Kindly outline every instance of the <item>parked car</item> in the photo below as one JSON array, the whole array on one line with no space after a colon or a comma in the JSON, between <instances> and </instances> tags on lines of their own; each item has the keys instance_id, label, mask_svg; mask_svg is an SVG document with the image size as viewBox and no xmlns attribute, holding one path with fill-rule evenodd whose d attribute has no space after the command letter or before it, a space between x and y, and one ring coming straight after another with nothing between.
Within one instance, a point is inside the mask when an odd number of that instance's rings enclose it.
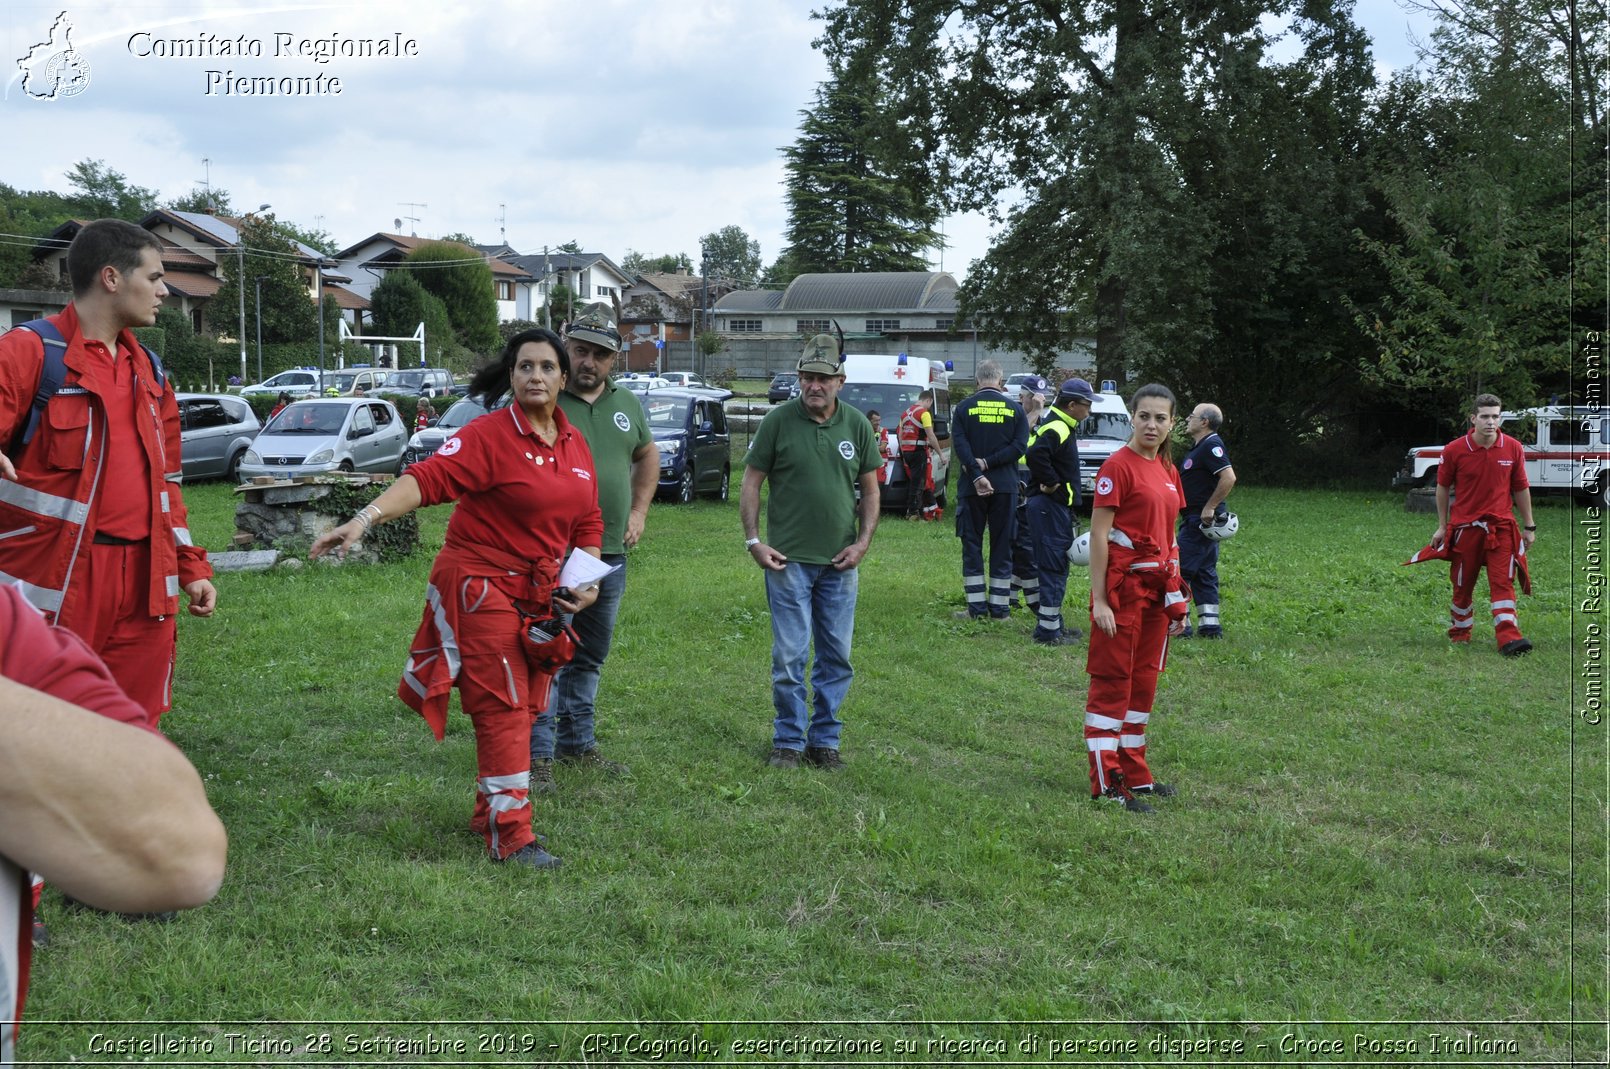
<instances>
[{"instance_id":1,"label":"parked car","mask_svg":"<svg viewBox=\"0 0 1610 1069\"><path fill-rule=\"evenodd\" d=\"M712 388L701 377L691 372L683 371L665 371L659 373L659 377L663 378L674 386L693 388Z\"/></svg>"},{"instance_id":2,"label":"parked car","mask_svg":"<svg viewBox=\"0 0 1610 1069\"><path fill-rule=\"evenodd\" d=\"M617 380L617 384L640 395L645 394L649 391L670 387L671 383L666 379L655 376L647 377L639 376L628 379L624 377Z\"/></svg>"},{"instance_id":3,"label":"parked car","mask_svg":"<svg viewBox=\"0 0 1610 1069\"><path fill-rule=\"evenodd\" d=\"M177 395L181 429L181 462L183 477L188 480L222 477L234 481L240 464L261 426L250 404L237 396L181 393Z\"/></svg>"},{"instance_id":4,"label":"parked car","mask_svg":"<svg viewBox=\"0 0 1610 1069\"><path fill-rule=\"evenodd\" d=\"M768 402L773 404L782 403L790 398L797 386L797 372L783 372L775 375L768 386L767 395Z\"/></svg>"},{"instance_id":5,"label":"parked car","mask_svg":"<svg viewBox=\"0 0 1610 1069\"><path fill-rule=\"evenodd\" d=\"M480 398L463 398L454 403L437 419L424 429L414 433L407 444L402 461L402 470L434 454L446 439L452 435L456 430L489 411Z\"/></svg>"},{"instance_id":6,"label":"parked car","mask_svg":"<svg viewBox=\"0 0 1610 1069\"><path fill-rule=\"evenodd\" d=\"M382 392L404 395L434 397L450 395L454 384L451 372L441 368L407 368L388 372Z\"/></svg>"},{"instance_id":7,"label":"parked car","mask_svg":"<svg viewBox=\"0 0 1610 1069\"><path fill-rule=\"evenodd\" d=\"M702 491L722 501L729 499L731 473L730 442L723 404L732 395L731 391L703 388L666 387L653 390L643 398L646 417L660 455L659 494L689 504Z\"/></svg>"},{"instance_id":8,"label":"parked car","mask_svg":"<svg viewBox=\"0 0 1610 1069\"><path fill-rule=\"evenodd\" d=\"M323 379L323 396L348 396L372 394L385 388L388 372L380 369L348 369L326 372Z\"/></svg>"},{"instance_id":9,"label":"parked car","mask_svg":"<svg viewBox=\"0 0 1610 1069\"><path fill-rule=\"evenodd\" d=\"M1004 390L1011 399L1016 400L1018 392L1024 383L1037 376L1032 372L1015 373L1007 377L1004 386Z\"/></svg>"},{"instance_id":10,"label":"parked car","mask_svg":"<svg viewBox=\"0 0 1610 1069\"><path fill-rule=\"evenodd\" d=\"M380 398L326 398L297 401L285 407L262 429L238 468L242 480L262 476L286 477L327 473L332 471L398 473L409 436L397 409L391 402Z\"/></svg>"},{"instance_id":11,"label":"parked car","mask_svg":"<svg viewBox=\"0 0 1610 1069\"><path fill-rule=\"evenodd\" d=\"M288 393L293 399L314 396L318 393L320 386L319 372L312 368L297 368L278 373L266 379L261 383L241 387L240 396L268 395L275 396L282 392Z\"/></svg>"}]
</instances>

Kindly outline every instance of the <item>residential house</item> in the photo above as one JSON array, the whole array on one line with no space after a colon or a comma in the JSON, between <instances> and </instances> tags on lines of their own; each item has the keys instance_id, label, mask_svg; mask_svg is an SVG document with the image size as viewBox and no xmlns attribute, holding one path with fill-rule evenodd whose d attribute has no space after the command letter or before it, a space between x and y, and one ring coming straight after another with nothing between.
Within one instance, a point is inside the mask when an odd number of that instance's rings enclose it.
<instances>
[{"instance_id":1,"label":"residential house","mask_svg":"<svg viewBox=\"0 0 1610 1069\"><path fill-rule=\"evenodd\" d=\"M225 282L220 264L240 255L240 218L158 209L140 220L139 225L155 234L162 243L163 281L169 292L165 304L185 315L198 333L204 330L231 337L238 331L239 307L212 311L209 317L206 306ZM341 285L351 280L340 272L320 268L319 264L328 262L319 251L299 242L294 242L310 300L317 299L317 285L323 284L326 298L353 312L359 322L369 303ZM33 257L55 270L60 278L67 280L66 248L87 220L71 220L59 226L36 246Z\"/></svg>"},{"instance_id":2,"label":"residential house","mask_svg":"<svg viewBox=\"0 0 1610 1069\"><path fill-rule=\"evenodd\" d=\"M632 278L605 255L598 253L545 252L511 256L506 261L525 272L531 279L515 318L540 321L547 297L557 285L563 285L576 295L581 306L596 303L612 308L617 300L624 302ZM556 328L559 324L560 316L555 314L553 321Z\"/></svg>"},{"instance_id":3,"label":"residential house","mask_svg":"<svg viewBox=\"0 0 1610 1069\"><path fill-rule=\"evenodd\" d=\"M336 253L335 259L340 270L351 278L350 289L366 302L371 298L375 287L388 271L396 269L417 247L437 239L378 232ZM478 248L453 242L463 248L466 257L480 257L486 261L492 274L499 322L530 317L521 314L520 297L522 289L530 286L534 281L525 270L506 259L488 255Z\"/></svg>"}]
</instances>

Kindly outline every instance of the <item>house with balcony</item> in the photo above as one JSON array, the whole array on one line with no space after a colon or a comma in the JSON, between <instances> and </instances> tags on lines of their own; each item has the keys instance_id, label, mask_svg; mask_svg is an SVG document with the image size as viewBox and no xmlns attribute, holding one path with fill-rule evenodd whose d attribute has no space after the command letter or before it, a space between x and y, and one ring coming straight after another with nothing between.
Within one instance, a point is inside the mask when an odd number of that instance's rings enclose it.
<instances>
[{"instance_id":1,"label":"house with balcony","mask_svg":"<svg viewBox=\"0 0 1610 1069\"><path fill-rule=\"evenodd\" d=\"M378 232L336 253L334 258L341 273L350 279L346 286L367 304L375 288L388 271L396 269L420 245L438 240L383 232ZM532 317L522 314L522 301L535 281L524 269L507 258L489 254L479 248L452 242L463 249L466 258L483 258L491 271L499 321Z\"/></svg>"}]
</instances>

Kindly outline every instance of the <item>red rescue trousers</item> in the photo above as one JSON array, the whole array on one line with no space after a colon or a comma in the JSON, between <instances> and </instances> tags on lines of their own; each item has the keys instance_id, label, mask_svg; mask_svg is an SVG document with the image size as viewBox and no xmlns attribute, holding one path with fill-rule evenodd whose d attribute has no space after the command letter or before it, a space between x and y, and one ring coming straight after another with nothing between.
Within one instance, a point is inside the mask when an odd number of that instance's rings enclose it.
<instances>
[{"instance_id":1,"label":"red rescue trousers","mask_svg":"<svg viewBox=\"0 0 1610 1069\"><path fill-rule=\"evenodd\" d=\"M470 827L483 836L493 857L504 858L534 841L528 795L530 775L530 732L536 711L530 706L532 696L547 693L539 674L531 670L520 643L521 616L506 594L481 578L467 581L458 622L458 643L462 658L457 683L463 710L473 723L477 754L477 793Z\"/></svg>"},{"instance_id":2,"label":"red rescue trousers","mask_svg":"<svg viewBox=\"0 0 1610 1069\"><path fill-rule=\"evenodd\" d=\"M1490 607L1498 648L1522 638L1516 615L1515 573L1518 548L1513 524L1495 524L1489 529L1475 525L1458 526L1450 535L1450 574L1452 585L1450 639L1459 642L1470 641L1473 625L1473 591L1479 575L1484 565L1488 575Z\"/></svg>"},{"instance_id":3,"label":"red rescue trousers","mask_svg":"<svg viewBox=\"0 0 1610 1069\"><path fill-rule=\"evenodd\" d=\"M89 544L80 555L73 583L89 593L72 619L63 618L56 622L77 634L104 661L113 679L135 703L146 711L150 725L155 727L161 714L171 709L171 690L176 641L176 620L171 616L147 616L148 587L152 564L149 542L141 541L123 545Z\"/></svg>"},{"instance_id":4,"label":"red rescue trousers","mask_svg":"<svg viewBox=\"0 0 1610 1069\"><path fill-rule=\"evenodd\" d=\"M1164 610L1160 593L1139 590L1140 583L1121 582L1122 591L1114 611L1116 633L1111 638L1091 622L1086 671L1090 676L1084 731L1088 755L1092 797L1099 797L1111 789L1123 791L1150 786L1154 781L1146 761L1146 726L1153 707L1159 676L1166 661L1169 619ZM1113 576L1109 575L1109 591L1113 590Z\"/></svg>"}]
</instances>

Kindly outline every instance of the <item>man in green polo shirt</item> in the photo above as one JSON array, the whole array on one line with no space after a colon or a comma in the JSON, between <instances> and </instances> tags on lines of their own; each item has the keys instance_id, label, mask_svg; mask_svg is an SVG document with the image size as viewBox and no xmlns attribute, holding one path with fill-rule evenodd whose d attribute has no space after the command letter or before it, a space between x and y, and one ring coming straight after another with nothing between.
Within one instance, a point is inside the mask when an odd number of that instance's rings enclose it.
<instances>
[{"instance_id":1,"label":"man in green polo shirt","mask_svg":"<svg viewBox=\"0 0 1610 1069\"><path fill-rule=\"evenodd\" d=\"M659 456L637 395L614 384L609 377L622 341L611 320L594 312L575 320L565 335L572 371L558 401L561 409L587 441L592 453L604 526L602 560L618 567L601 582L597 601L574 617L573 623L579 642L574 659L556 676L549 707L534 720L531 733L531 792L553 793L553 760L582 763L616 775L627 771L626 766L602 757L594 734L596 698L601 667L607 656L626 580L626 551L640 540L659 475Z\"/></svg>"},{"instance_id":2,"label":"man in green polo shirt","mask_svg":"<svg viewBox=\"0 0 1610 1069\"><path fill-rule=\"evenodd\" d=\"M764 572L774 638L772 661L774 736L769 763L774 768L797 768L802 760L829 771L841 770L839 712L853 676L850 660L859 565L869 546L880 514L877 472L883 463L870 423L858 410L837 401L844 381L842 347L834 337L819 334L808 343L798 363L800 395L767 413L749 448L739 503L748 552ZM759 537L760 490L769 479L766 541ZM811 673L811 701L807 704L805 671L808 648L814 641L815 657Z\"/></svg>"}]
</instances>

